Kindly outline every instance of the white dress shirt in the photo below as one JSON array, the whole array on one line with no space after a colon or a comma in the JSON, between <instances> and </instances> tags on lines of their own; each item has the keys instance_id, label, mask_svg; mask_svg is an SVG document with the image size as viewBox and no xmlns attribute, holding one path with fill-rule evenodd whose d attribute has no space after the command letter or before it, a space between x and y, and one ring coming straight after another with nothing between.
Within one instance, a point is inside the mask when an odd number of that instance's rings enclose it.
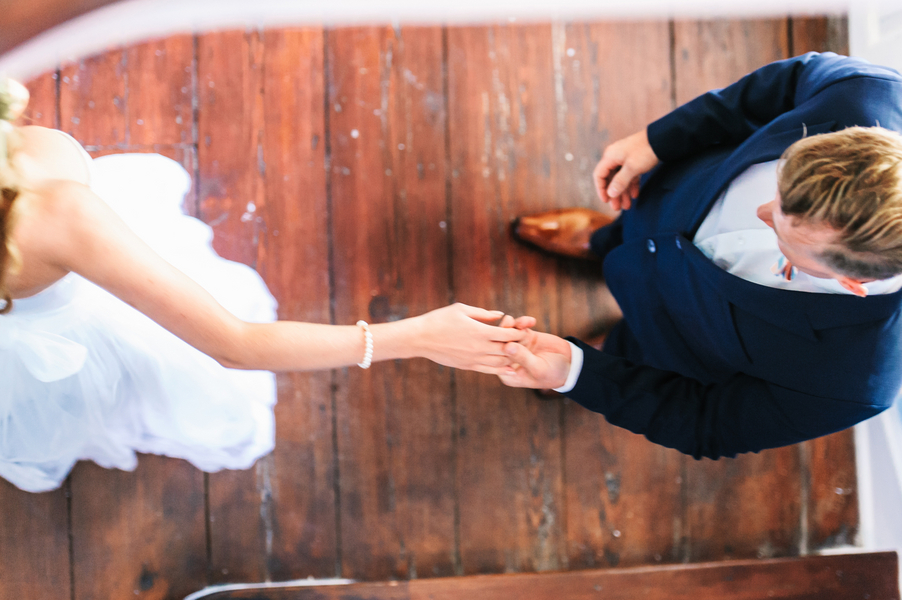
<instances>
[{"instance_id":1,"label":"white dress shirt","mask_svg":"<svg viewBox=\"0 0 902 600\"><path fill-rule=\"evenodd\" d=\"M780 273L774 274L773 266L782 258L774 230L757 217L757 207L775 198L777 190L777 166L779 161L775 160L751 166L733 180L709 212L696 233L693 243L717 266L738 277L757 284L782 289L815 293L852 294L833 279L822 279L799 272L789 281ZM571 343L571 361L567 381L555 391L568 393L575 386L582 368L583 350ZM902 274L892 278L863 284L869 295L889 294L902 289Z\"/></svg>"}]
</instances>

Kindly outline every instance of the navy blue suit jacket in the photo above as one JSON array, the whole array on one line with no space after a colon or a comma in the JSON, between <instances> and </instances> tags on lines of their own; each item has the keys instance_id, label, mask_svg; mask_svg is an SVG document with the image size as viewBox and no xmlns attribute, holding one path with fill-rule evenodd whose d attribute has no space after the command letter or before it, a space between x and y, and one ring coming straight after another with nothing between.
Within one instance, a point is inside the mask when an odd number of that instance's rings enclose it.
<instances>
[{"instance_id":1,"label":"navy blue suit jacket","mask_svg":"<svg viewBox=\"0 0 902 600\"><path fill-rule=\"evenodd\" d=\"M696 457L716 457L786 445L838 431L879 413L891 405L902 384L902 293L867 297L787 291L758 285L728 274L700 253L691 240L710 208L731 180L752 164L777 159L788 146L802 137L860 125L902 130L902 77L895 71L839 55L812 53L764 66L729 87L704 94L648 126L649 142L662 163L645 181L636 204L612 228L619 244L607 253L603 265L606 282L623 310L624 319L609 335L602 353L580 343L585 352L584 367L569 397L618 425Z\"/></svg>"}]
</instances>

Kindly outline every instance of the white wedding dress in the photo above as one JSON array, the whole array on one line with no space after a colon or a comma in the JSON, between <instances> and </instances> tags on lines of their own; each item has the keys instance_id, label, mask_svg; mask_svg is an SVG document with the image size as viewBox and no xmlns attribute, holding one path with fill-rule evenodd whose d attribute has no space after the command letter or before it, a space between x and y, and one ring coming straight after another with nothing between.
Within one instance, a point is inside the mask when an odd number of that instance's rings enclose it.
<instances>
[{"instance_id":1,"label":"white wedding dress","mask_svg":"<svg viewBox=\"0 0 902 600\"><path fill-rule=\"evenodd\" d=\"M36 296L14 301L11 313L0 316L0 475L23 490L38 492L58 488L77 460L92 460L104 467L131 470L137 465L136 451L186 459L202 470L246 469L274 446L275 379L271 372L228 370L121 301L78 275L70 274ZM156 154L128 154L107 156L93 161L82 149L91 168L91 186L147 244L207 290L226 308L245 321L262 322L275 320L275 301L256 272L247 266L222 259L211 249L212 231L205 224L182 213L181 204L192 183L180 164Z\"/></svg>"}]
</instances>

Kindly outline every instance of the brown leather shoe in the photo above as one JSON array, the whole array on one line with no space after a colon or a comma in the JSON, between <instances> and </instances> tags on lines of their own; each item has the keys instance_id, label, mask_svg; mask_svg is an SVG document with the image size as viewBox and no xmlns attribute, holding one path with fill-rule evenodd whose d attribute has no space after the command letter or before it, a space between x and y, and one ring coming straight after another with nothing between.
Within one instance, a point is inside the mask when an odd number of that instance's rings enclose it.
<instances>
[{"instance_id":1,"label":"brown leather shoe","mask_svg":"<svg viewBox=\"0 0 902 600\"><path fill-rule=\"evenodd\" d=\"M569 257L598 260L596 256L591 252L589 243L591 236L596 230L609 224L614 220L614 216L585 208L570 208L529 215L521 216L512 222L512 231L515 238L538 247L549 252Z\"/></svg>"}]
</instances>

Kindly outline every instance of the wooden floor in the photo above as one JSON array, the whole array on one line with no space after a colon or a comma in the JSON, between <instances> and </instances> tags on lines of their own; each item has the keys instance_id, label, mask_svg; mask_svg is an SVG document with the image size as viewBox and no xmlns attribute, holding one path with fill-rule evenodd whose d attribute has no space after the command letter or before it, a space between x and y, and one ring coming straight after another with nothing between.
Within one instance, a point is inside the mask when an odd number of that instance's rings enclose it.
<instances>
[{"instance_id":1,"label":"wooden floor","mask_svg":"<svg viewBox=\"0 0 902 600\"><path fill-rule=\"evenodd\" d=\"M583 336L616 317L596 269L544 256L512 242L507 223L519 213L561 206L596 205L589 175L603 147L705 90L723 85L765 63L809 50L842 49L825 18L748 21L535 24L458 28L426 27L236 31L182 36L114 50L31 81L33 122L69 131L95 155L128 151L159 152L181 161L196 178L188 209L215 227L218 252L257 268L278 299L281 318L348 324L362 318L381 322L418 314L454 300L538 317L540 329ZM852 438L849 433L735 460L698 462L619 429L570 402L540 402L529 391L506 389L490 376L457 372L420 360L319 373L280 375L276 451L249 471L205 475L182 461L144 455L133 474L79 463L61 490L34 496L0 481L0 600L179 598L208 584L335 576L374 580L577 569L796 555L855 541L858 523Z\"/></svg>"},{"instance_id":2,"label":"wooden floor","mask_svg":"<svg viewBox=\"0 0 902 600\"><path fill-rule=\"evenodd\" d=\"M256 586L252 589L231 589L207 590L206 600L458 600L465 598L485 600L688 600L859 600L871 598L883 600L899 600L899 581L898 558L895 552L883 552L785 558L736 560L688 565L649 566L541 573L481 575L339 585Z\"/></svg>"}]
</instances>

